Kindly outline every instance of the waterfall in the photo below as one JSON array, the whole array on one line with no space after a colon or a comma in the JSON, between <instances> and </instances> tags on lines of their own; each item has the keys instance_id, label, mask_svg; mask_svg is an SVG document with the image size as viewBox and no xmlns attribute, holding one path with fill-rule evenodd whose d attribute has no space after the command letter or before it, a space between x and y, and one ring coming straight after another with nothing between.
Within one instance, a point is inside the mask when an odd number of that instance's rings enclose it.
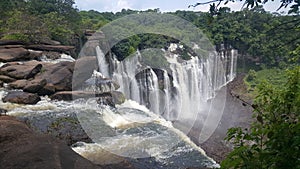
<instances>
[{"instance_id":1,"label":"waterfall","mask_svg":"<svg viewBox=\"0 0 300 169\"><path fill-rule=\"evenodd\" d=\"M108 59L112 59L108 62L102 51L97 46L97 57L99 62L100 72L104 75L111 78L121 86L119 90L124 93L126 97L148 107L153 112L161 115L166 119L172 121L180 120L187 123L189 119L195 119L200 112L202 112L206 105L206 103L216 95L216 91L235 78L236 64L236 53L234 50L221 52L219 54L211 53L208 57L196 56L191 56L190 60L182 60L179 55L173 52L179 46L176 44L171 44L169 49L164 51L165 59L168 63L168 68L154 68L147 65L140 59L144 56L138 51L133 55L128 57L122 61L118 61L114 56ZM111 74L109 74L109 67L113 69ZM109 66L108 63L114 64Z\"/></svg>"}]
</instances>

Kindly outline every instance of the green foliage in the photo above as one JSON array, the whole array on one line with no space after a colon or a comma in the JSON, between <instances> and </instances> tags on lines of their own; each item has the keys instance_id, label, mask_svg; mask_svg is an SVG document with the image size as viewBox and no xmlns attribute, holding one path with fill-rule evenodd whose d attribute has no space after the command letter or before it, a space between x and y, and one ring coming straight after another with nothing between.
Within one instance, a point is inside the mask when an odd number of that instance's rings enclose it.
<instances>
[{"instance_id":1,"label":"green foliage","mask_svg":"<svg viewBox=\"0 0 300 169\"><path fill-rule=\"evenodd\" d=\"M21 11L12 10L14 11L10 11L7 15L11 16L6 20L4 25L2 28L4 33L2 39L22 40L26 42L38 43L40 41L48 35L46 27L43 26L41 21L38 17L31 15L25 11L19 10Z\"/></svg>"},{"instance_id":2,"label":"green foliage","mask_svg":"<svg viewBox=\"0 0 300 169\"><path fill-rule=\"evenodd\" d=\"M252 81L255 80L256 76L257 76L255 70L250 69L247 76L246 80L248 81Z\"/></svg>"},{"instance_id":3,"label":"green foliage","mask_svg":"<svg viewBox=\"0 0 300 169\"><path fill-rule=\"evenodd\" d=\"M261 83L258 87L258 94L252 107L256 110L254 116L256 119L251 126L249 131L238 128L233 128L228 131L226 139L234 144L235 148L221 164L222 168L237 168L258 169L275 168L273 169L282 168L300 168L300 121L300 66L298 66L286 72L287 80L285 84L278 87L272 85L266 82Z\"/></svg>"},{"instance_id":4,"label":"green foliage","mask_svg":"<svg viewBox=\"0 0 300 169\"><path fill-rule=\"evenodd\" d=\"M163 51L160 49L147 49L142 51L141 52L141 56L142 56L141 60L144 64L153 68L163 68L168 69L169 67L169 62L166 60L164 51Z\"/></svg>"},{"instance_id":5,"label":"green foliage","mask_svg":"<svg viewBox=\"0 0 300 169\"><path fill-rule=\"evenodd\" d=\"M80 34L79 23L81 19L77 11L77 9L73 8L74 0L8 0L4 0L0 2L1 15L0 30L1 30L0 37L3 39L21 40L32 43L39 43L51 39L59 41L65 44L70 44L74 42L73 40L75 35Z\"/></svg>"},{"instance_id":6,"label":"green foliage","mask_svg":"<svg viewBox=\"0 0 300 169\"><path fill-rule=\"evenodd\" d=\"M51 39L61 42L64 44L70 44L70 41L75 32L73 31L75 30L70 29L68 24L65 22L67 22L65 18L56 12L52 12L44 15L43 19L44 23L47 27L51 37Z\"/></svg>"}]
</instances>

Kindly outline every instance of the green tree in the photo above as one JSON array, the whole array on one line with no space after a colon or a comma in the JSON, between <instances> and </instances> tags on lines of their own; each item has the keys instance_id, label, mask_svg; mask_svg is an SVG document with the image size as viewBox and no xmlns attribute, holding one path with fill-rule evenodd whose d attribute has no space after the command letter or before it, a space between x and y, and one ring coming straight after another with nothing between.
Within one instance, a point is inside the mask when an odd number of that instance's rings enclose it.
<instances>
[{"instance_id":1,"label":"green tree","mask_svg":"<svg viewBox=\"0 0 300 169\"><path fill-rule=\"evenodd\" d=\"M258 95L254 102L256 103L251 106L256 110L254 116L256 119L251 126L250 131L239 128L232 128L228 130L227 140L232 142L235 146L233 151L228 156L221 164L222 168L236 168L261 169L296 168L294 169L300 168L300 121L300 66L297 66L291 70L287 71L288 80L284 86L275 87L265 82L258 86Z\"/></svg>"}]
</instances>

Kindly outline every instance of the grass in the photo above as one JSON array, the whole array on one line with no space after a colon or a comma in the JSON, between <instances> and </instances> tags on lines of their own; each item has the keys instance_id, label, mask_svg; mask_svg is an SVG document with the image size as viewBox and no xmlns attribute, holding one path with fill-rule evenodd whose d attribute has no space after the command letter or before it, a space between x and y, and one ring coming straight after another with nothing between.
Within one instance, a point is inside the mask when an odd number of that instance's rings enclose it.
<instances>
[{"instance_id":1,"label":"grass","mask_svg":"<svg viewBox=\"0 0 300 169\"><path fill-rule=\"evenodd\" d=\"M250 97L254 98L256 95L257 94L255 89L257 85L264 81L266 81L271 84L275 87L279 87L285 84L287 78L285 75L285 70L280 69L276 68L271 68L273 69L264 69L256 72L252 70L250 70L248 74L244 79L244 81L247 86L248 93L250 96Z\"/></svg>"}]
</instances>

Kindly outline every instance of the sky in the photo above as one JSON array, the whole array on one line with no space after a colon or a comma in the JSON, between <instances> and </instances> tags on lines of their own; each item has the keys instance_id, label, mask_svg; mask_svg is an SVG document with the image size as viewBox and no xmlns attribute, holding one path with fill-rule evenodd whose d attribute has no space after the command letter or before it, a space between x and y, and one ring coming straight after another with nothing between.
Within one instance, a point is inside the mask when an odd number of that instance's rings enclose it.
<instances>
[{"instance_id":1,"label":"sky","mask_svg":"<svg viewBox=\"0 0 300 169\"><path fill-rule=\"evenodd\" d=\"M123 9L143 10L159 8L163 12L172 12L177 10L181 10L202 11L207 12L209 8L209 5L202 5L195 7L188 8L189 5L195 4L198 2L208 2L205 0L75 0L75 6L80 10L95 10L101 12L117 12ZM275 0L275 2L271 2L267 3L264 7L268 11L276 12L276 9L280 6L279 0ZM242 9L243 2L238 1L234 2L236 3L230 2L225 6L230 7L234 11ZM279 11L287 11L287 8Z\"/></svg>"}]
</instances>

